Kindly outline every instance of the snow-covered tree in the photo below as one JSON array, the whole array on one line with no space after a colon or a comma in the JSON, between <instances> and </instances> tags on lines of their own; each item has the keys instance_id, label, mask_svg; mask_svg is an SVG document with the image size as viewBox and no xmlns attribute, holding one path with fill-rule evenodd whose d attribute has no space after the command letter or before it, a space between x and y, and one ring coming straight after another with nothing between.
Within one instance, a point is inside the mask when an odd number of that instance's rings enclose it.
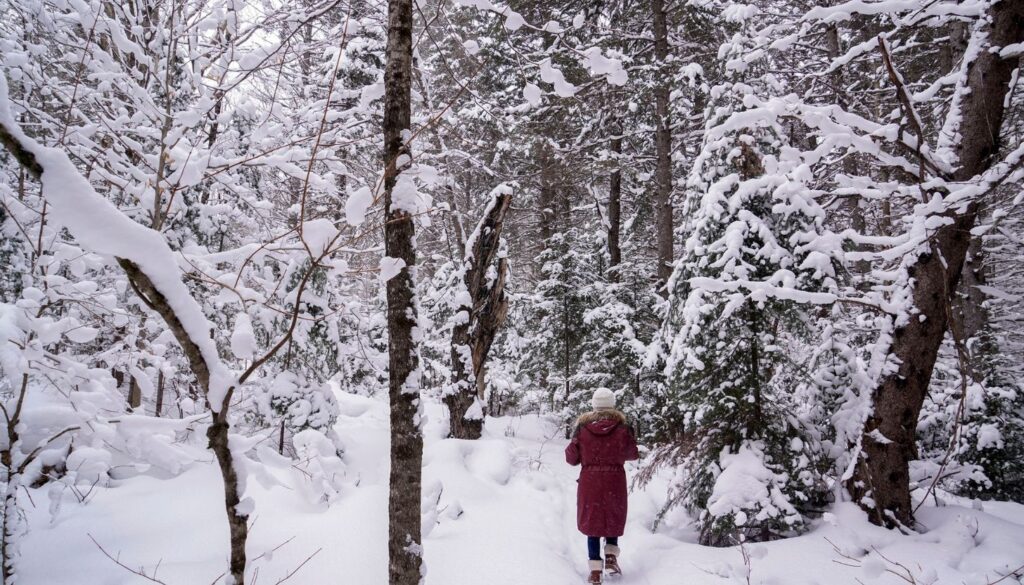
<instances>
[{"instance_id":1,"label":"snow-covered tree","mask_svg":"<svg viewBox=\"0 0 1024 585\"><path fill-rule=\"evenodd\" d=\"M538 259L541 269L541 277L531 298L527 324L533 339L522 356L521 370L525 378L545 392L548 408L568 421L574 418L593 390L578 379L582 345L587 332L583 314L593 304L588 295L593 272L587 255L575 248L573 239L580 235L578 230L570 229L565 232L552 235L546 248Z\"/></svg>"},{"instance_id":2,"label":"snow-covered tree","mask_svg":"<svg viewBox=\"0 0 1024 585\"><path fill-rule=\"evenodd\" d=\"M810 172L773 116L764 116L751 86L732 82L715 88L703 149L696 162L689 184L690 233L683 255L675 264L663 329L656 340L653 359L664 360L666 381L664 395L653 398L658 409L652 430L664 455L652 458L654 466L667 459L682 466L685 484L676 486L673 500L698 514L703 544L725 545L745 538L764 540L801 530L805 520L799 509L818 503L822 495L819 445L793 396L799 379L799 357L795 349L811 340L811 299L835 287L832 257L818 242L825 214L809 194Z\"/></svg>"}]
</instances>

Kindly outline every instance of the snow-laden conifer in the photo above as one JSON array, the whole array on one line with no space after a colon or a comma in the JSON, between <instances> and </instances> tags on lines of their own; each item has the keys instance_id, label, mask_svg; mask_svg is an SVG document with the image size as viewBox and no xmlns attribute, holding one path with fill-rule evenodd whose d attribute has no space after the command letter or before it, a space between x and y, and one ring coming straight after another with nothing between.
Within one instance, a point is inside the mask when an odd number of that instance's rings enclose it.
<instances>
[{"instance_id":1,"label":"snow-laden conifer","mask_svg":"<svg viewBox=\"0 0 1024 585\"><path fill-rule=\"evenodd\" d=\"M688 182L689 235L682 255L674 265L663 327L653 347L664 364L666 386L654 401L661 407L651 432L660 445L650 465L669 461L682 467L671 503L683 504L698 517L702 543L724 546L744 538L764 540L799 531L806 523L800 509L820 501L823 488L816 437L808 431L794 393L801 375L796 349L810 341L813 306L807 303L835 287L832 256L816 246L825 213L810 195L810 172L788 140L786 129L761 107L752 87L735 81L714 88L705 141Z\"/></svg>"}]
</instances>

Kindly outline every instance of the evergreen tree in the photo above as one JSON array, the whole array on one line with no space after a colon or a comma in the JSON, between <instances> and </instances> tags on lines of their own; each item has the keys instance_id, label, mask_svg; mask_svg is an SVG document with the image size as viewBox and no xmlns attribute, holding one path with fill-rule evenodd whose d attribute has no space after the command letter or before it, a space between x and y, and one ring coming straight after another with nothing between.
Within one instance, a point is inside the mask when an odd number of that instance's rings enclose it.
<instances>
[{"instance_id":1,"label":"evergreen tree","mask_svg":"<svg viewBox=\"0 0 1024 585\"><path fill-rule=\"evenodd\" d=\"M550 238L548 246L539 256L541 278L531 299L532 308L529 312L528 327L536 336L523 354L522 371L527 379L545 390L549 409L558 414L567 422L576 416L592 389L579 376L582 346L586 336L585 313L592 304L590 283L593 273L586 254L581 253L576 243L579 233L574 227L562 233L556 233Z\"/></svg>"},{"instance_id":2,"label":"evergreen tree","mask_svg":"<svg viewBox=\"0 0 1024 585\"><path fill-rule=\"evenodd\" d=\"M1003 374L1002 355L986 353L980 343L973 346L983 351L960 356L954 340L947 338L940 351L931 384L932 390L926 400L917 426L919 458L913 468L915 480L925 489L935 484L955 494L975 498L1019 501L1024 500L1024 427L1024 398L1018 385Z\"/></svg>"},{"instance_id":3,"label":"evergreen tree","mask_svg":"<svg viewBox=\"0 0 1024 585\"><path fill-rule=\"evenodd\" d=\"M640 372L650 333L648 308L653 302L647 281L648 273L639 272L647 266L628 265L616 267L615 280L609 278L604 236L600 235L594 238L592 257L596 260L591 281L586 287L583 295L590 303L582 315L586 335L582 340L578 378L580 386L591 392L600 386L616 392L620 407L629 411L640 392Z\"/></svg>"},{"instance_id":4,"label":"evergreen tree","mask_svg":"<svg viewBox=\"0 0 1024 585\"><path fill-rule=\"evenodd\" d=\"M684 254L675 264L664 325L655 345L665 363L666 384L652 434L662 444L651 465L670 461L681 466L686 485L677 485L671 503L684 505L698 516L702 544L725 545L744 539L765 540L801 530L805 523L800 509L819 502L823 495L819 446L792 398L798 381L794 349L810 339L809 314L801 303L834 285L830 256L808 245L819 231L825 214L809 196L804 182L810 178L807 169L787 146L785 132L758 108L741 105L757 103L751 87L736 82L718 87L703 148L690 179L691 194L687 202L693 218Z\"/></svg>"}]
</instances>

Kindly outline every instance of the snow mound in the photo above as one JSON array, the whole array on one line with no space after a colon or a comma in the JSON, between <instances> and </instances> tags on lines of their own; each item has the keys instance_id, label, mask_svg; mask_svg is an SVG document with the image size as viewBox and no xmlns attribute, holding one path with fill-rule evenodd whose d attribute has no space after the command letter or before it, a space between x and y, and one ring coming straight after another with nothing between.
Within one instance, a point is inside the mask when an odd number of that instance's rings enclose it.
<instances>
[{"instance_id":1,"label":"snow mound","mask_svg":"<svg viewBox=\"0 0 1024 585\"><path fill-rule=\"evenodd\" d=\"M707 507L711 515L721 517L735 514L737 526L746 525L748 512L756 511L759 520L780 515L796 515L796 511L776 486L784 479L764 465L763 455L748 444L743 444L735 454L724 452L720 455L721 472L716 480Z\"/></svg>"},{"instance_id":2,"label":"snow mound","mask_svg":"<svg viewBox=\"0 0 1024 585\"><path fill-rule=\"evenodd\" d=\"M490 480L501 485L507 484L512 474L512 462L507 443L503 441L482 440L475 441L466 458L467 467L473 474Z\"/></svg>"}]
</instances>

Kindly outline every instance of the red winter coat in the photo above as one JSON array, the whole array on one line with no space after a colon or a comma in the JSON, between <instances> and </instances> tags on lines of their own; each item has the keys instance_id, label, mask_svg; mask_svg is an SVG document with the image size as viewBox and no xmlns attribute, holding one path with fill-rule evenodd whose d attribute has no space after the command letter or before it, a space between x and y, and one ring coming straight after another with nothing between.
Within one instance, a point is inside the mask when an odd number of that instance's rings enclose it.
<instances>
[{"instance_id":1,"label":"red winter coat","mask_svg":"<svg viewBox=\"0 0 1024 585\"><path fill-rule=\"evenodd\" d=\"M633 432L626 424L625 416L619 411L607 410L584 414L580 418L573 438L565 450L566 460L570 465L582 464L577 491L577 523L579 531L588 536L603 537L617 537L623 534L627 513L627 481L623 465L625 461L636 460L639 456Z\"/></svg>"}]
</instances>

